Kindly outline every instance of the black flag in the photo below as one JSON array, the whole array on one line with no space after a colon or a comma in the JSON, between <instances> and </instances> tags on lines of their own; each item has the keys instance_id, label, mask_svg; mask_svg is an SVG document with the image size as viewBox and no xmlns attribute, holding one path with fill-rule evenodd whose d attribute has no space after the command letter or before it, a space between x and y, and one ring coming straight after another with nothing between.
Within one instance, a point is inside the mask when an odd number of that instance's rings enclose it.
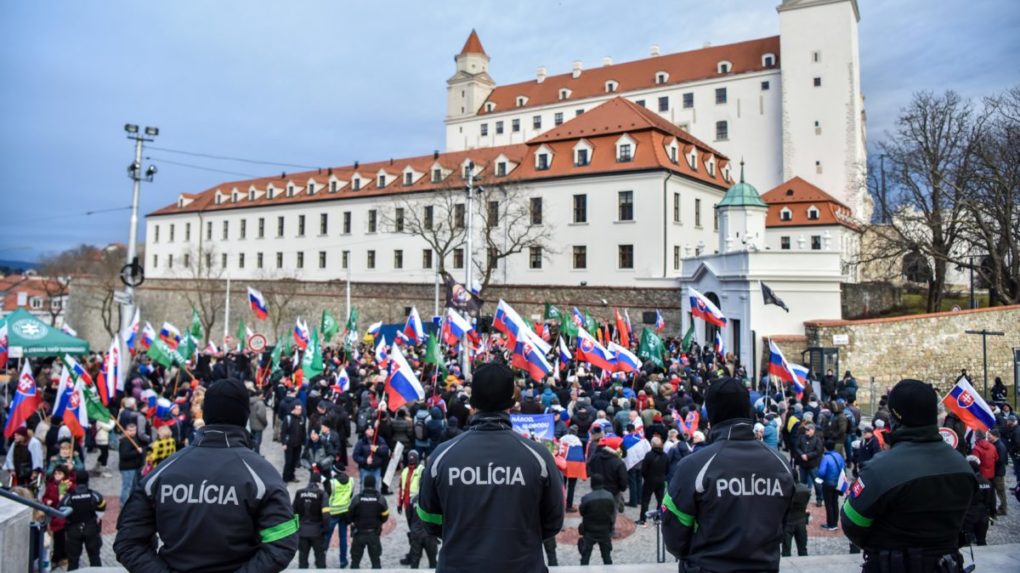
<instances>
[{"instance_id":1,"label":"black flag","mask_svg":"<svg viewBox=\"0 0 1020 573\"><path fill-rule=\"evenodd\" d=\"M763 299L765 305L776 305L788 312L789 312L789 309L785 303L774 293L772 289L763 282L761 282L761 287Z\"/></svg>"},{"instance_id":2,"label":"black flag","mask_svg":"<svg viewBox=\"0 0 1020 573\"><path fill-rule=\"evenodd\" d=\"M482 299L473 293L462 284L458 282L448 273L444 271L442 274L446 289L446 306L448 307L467 312L473 315L478 313L483 303Z\"/></svg>"}]
</instances>

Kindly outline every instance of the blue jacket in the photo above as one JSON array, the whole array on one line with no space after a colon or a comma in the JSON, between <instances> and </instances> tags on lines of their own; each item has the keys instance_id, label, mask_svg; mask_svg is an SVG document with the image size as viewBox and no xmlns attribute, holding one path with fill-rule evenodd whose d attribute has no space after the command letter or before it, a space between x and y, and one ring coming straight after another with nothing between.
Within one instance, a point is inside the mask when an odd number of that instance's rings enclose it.
<instances>
[{"instance_id":1,"label":"blue jacket","mask_svg":"<svg viewBox=\"0 0 1020 573\"><path fill-rule=\"evenodd\" d=\"M834 487L838 485L839 474L844 471L845 466L845 462L842 456L836 451L826 451L823 455L818 471L818 476L826 485Z\"/></svg>"},{"instance_id":2,"label":"blue jacket","mask_svg":"<svg viewBox=\"0 0 1020 573\"><path fill-rule=\"evenodd\" d=\"M763 442L774 449L778 449L779 432L776 420L772 420L771 422L764 422L764 427Z\"/></svg>"}]
</instances>

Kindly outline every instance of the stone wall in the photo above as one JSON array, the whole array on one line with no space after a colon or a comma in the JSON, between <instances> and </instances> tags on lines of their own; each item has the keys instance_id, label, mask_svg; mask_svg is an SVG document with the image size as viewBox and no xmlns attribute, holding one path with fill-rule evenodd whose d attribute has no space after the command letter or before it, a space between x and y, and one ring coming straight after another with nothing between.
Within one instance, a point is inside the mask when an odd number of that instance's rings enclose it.
<instances>
[{"instance_id":1,"label":"stone wall","mask_svg":"<svg viewBox=\"0 0 1020 573\"><path fill-rule=\"evenodd\" d=\"M996 375L1010 388L1009 399L1014 402L1012 348L1020 346L1020 305L1012 306L857 321L815 321L805 323L806 346L839 347L840 370L850 370L864 389L872 376L875 380L878 394L902 378L916 378L934 383L943 393L952 386L962 369L966 369L978 390L983 392L983 366L982 337L964 332L968 330L986 330L1004 332L1005 336L988 336L987 344L989 388ZM847 338L847 345L834 345L834 336Z\"/></svg>"},{"instance_id":2,"label":"stone wall","mask_svg":"<svg viewBox=\"0 0 1020 573\"><path fill-rule=\"evenodd\" d=\"M611 319L614 307L628 310L634 329L640 331L643 311L661 311L667 324L667 333L677 333L680 328L681 301L679 288L562 287L555 286L491 286L485 293L486 303L482 310L483 316L492 314L500 298L506 299L524 317L543 313L545 302L549 302L568 312L575 306L602 320ZM257 282L231 283L230 322L226 331L233 336L239 317L256 331L266 333L272 343L274 331L283 332L290 329L299 315L311 326L318 326L323 308L342 322L345 315L345 285L343 281L319 282L278 281L262 283ZM191 323L191 300L215 303L214 341L219 345L223 332L225 281L149 280L136 291L136 298L142 311L142 320L150 322L157 330L165 319L183 330ZM433 315L435 290L434 285L388 283L352 283L352 305L360 311L360 328L379 320L389 323L404 322L407 308L415 305L425 321ZM69 323L74 325L80 337L89 341L93 349L105 348L110 338L98 313L80 302L103 287L83 279L76 283L67 310ZM268 299L271 319L258 324L248 307L246 291L247 285L259 289ZM440 292L440 308L444 303L442 286Z\"/></svg>"},{"instance_id":3,"label":"stone wall","mask_svg":"<svg viewBox=\"0 0 1020 573\"><path fill-rule=\"evenodd\" d=\"M902 306L902 288L896 286L889 282L866 282L862 283L842 283L841 291L842 318L846 320L880 316Z\"/></svg>"},{"instance_id":4,"label":"stone wall","mask_svg":"<svg viewBox=\"0 0 1020 573\"><path fill-rule=\"evenodd\" d=\"M29 570L30 552L30 524L33 512L27 507L6 499L0 498L0 573L22 573Z\"/></svg>"}]
</instances>

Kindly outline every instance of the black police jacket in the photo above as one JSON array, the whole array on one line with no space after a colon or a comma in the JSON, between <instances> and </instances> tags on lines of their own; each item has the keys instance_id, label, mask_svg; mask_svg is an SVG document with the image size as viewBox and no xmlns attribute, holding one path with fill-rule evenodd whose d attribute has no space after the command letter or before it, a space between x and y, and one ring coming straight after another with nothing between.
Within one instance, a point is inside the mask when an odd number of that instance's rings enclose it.
<instances>
[{"instance_id":1,"label":"black police jacket","mask_svg":"<svg viewBox=\"0 0 1020 573\"><path fill-rule=\"evenodd\" d=\"M71 525L80 524L91 524L96 522L99 513L106 509L106 503L102 495L93 490L89 489L87 485L77 484L74 489L68 492L59 503L60 506L66 506L72 508L72 513L67 519L67 524Z\"/></svg>"},{"instance_id":2,"label":"black police jacket","mask_svg":"<svg viewBox=\"0 0 1020 573\"><path fill-rule=\"evenodd\" d=\"M324 510L328 510L328 499L324 490L316 484L310 484L294 493L293 504L295 513L299 519L299 537L319 537L323 535Z\"/></svg>"},{"instance_id":3,"label":"black police jacket","mask_svg":"<svg viewBox=\"0 0 1020 573\"><path fill-rule=\"evenodd\" d=\"M250 436L243 428L227 425L210 425L200 430L193 445L174 454L138 483L120 514L114 548L118 561L132 572L159 573L186 571L214 573L232 571L259 573L280 571L287 567L296 552L298 524L286 487L276 469L266 460L251 450ZM153 540L157 534L162 544L157 553Z\"/></svg>"},{"instance_id":4,"label":"black police jacket","mask_svg":"<svg viewBox=\"0 0 1020 573\"><path fill-rule=\"evenodd\" d=\"M565 509L562 477L550 452L544 447L513 433L508 413L476 413L468 430L457 437L440 445L432 454L421 478L417 514L431 534L442 537L444 542L439 555L437 571L455 573L484 570L488 573L507 572L545 572L542 542L558 533L562 527Z\"/></svg>"},{"instance_id":5,"label":"black police jacket","mask_svg":"<svg viewBox=\"0 0 1020 573\"><path fill-rule=\"evenodd\" d=\"M841 510L841 522L844 533L852 542L866 551L890 549L929 549L952 550L958 548L958 532L978 486L973 472L966 459L942 440L935 425L920 427L901 427L886 435L892 448L876 455L861 471L859 476L850 487L848 497Z\"/></svg>"},{"instance_id":6,"label":"black police jacket","mask_svg":"<svg viewBox=\"0 0 1020 573\"><path fill-rule=\"evenodd\" d=\"M783 535L783 521L794 493L794 480L791 470L779 453L754 438L752 420L736 419L712 427L711 444L687 456L679 463L664 500L663 535L666 547L674 555L688 564L719 573L735 571L778 571L780 557L779 548Z\"/></svg>"},{"instance_id":7,"label":"black police jacket","mask_svg":"<svg viewBox=\"0 0 1020 573\"><path fill-rule=\"evenodd\" d=\"M354 534L363 533L369 533L380 534L383 523L389 518L389 511L384 497L375 489L365 489L363 492L354 496L349 510L348 519L352 526Z\"/></svg>"}]
</instances>

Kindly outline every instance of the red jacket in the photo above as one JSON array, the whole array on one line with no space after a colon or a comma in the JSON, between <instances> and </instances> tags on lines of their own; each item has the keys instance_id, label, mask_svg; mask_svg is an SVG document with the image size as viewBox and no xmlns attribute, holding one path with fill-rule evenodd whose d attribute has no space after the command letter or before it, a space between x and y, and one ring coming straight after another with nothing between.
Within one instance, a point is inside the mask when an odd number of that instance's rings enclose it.
<instances>
[{"instance_id":1,"label":"red jacket","mask_svg":"<svg viewBox=\"0 0 1020 573\"><path fill-rule=\"evenodd\" d=\"M993 480L995 475L995 464L998 459L998 454L994 445L990 442L986 440L981 440L976 442L972 450L972 454L976 456L980 459L980 472L982 476L989 480Z\"/></svg>"}]
</instances>

